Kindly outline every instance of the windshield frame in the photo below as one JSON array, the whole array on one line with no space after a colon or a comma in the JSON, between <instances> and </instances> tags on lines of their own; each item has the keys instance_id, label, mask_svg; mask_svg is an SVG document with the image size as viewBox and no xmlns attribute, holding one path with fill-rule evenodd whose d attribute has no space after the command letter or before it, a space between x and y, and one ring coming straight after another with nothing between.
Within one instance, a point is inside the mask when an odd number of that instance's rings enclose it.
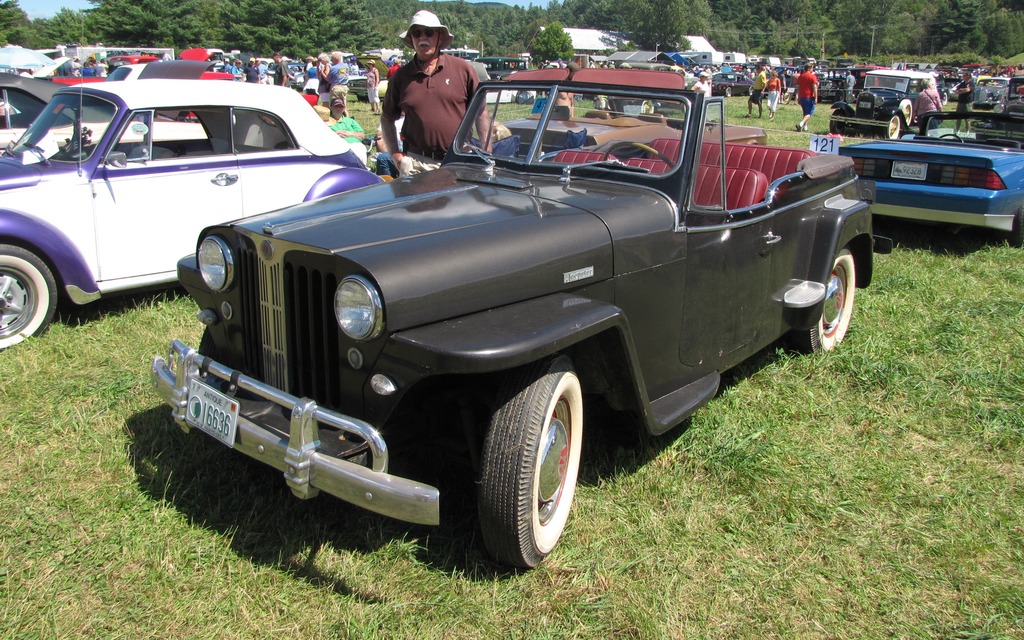
<instances>
[{"instance_id":1,"label":"windshield frame","mask_svg":"<svg viewBox=\"0 0 1024 640\"><path fill-rule=\"evenodd\" d=\"M607 132L611 124L621 124L622 137L627 138L631 128L653 133L655 137L685 138L687 124L695 107L690 92L673 92L662 90L565 82L541 83L519 83L506 81L483 83L467 110L467 114L455 137L451 151L462 160L476 158L488 163L532 171L554 167L559 171L571 163L554 161L549 137L563 133L567 137L570 131L585 133L588 128ZM479 114L486 111L486 123L511 124L511 129L501 135L521 135L522 140L515 155L493 154L492 148L502 137L480 143L476 133L480 129ZM602 136L589 135L582 147L601 149ZM592 117L599 98L604 101L602 117L611 114L612 118L603 120ZM672 159L669 171L664 174L640 174L661 177L678 170L683 163L678 157ZM636 167L623 166L620 161L618 169L637 174ZM669 117L657 112L662 104L669 108ZM523 92L530 94L528 103L518 101ZM599 163L615 170L615 159L608 162ZM559 100L563 96L572 96L571 100ZM615 133L607 134L605 139L614 138ZM662 133L657 135L659 123Z\"/></svg>"},{"instance_id":2,"label":"windshield frame","mask_svg":"<svg viewBox=\"0 0 1024 640\"><path fill-rule=\"evenodd\" d=\"M121 111L121 107L109 99L97 95L78 92L56 94L19 139L11 143L7 150L10 154L24 158L36 158L59 164L79 164L97 156L101 142ZM73 115L73 121L68 115L69 110ZM83 121L83 112L89 118ZM64 137L63 145L59 140Z\"/></svg>"}]
</instances>

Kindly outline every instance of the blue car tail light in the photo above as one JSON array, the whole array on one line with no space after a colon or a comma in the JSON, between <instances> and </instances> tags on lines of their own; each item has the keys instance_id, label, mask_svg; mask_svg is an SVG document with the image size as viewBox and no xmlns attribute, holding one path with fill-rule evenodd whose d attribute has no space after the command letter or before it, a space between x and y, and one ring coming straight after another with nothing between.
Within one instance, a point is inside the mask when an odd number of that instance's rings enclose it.
<instances>
[{"instance_id":1,"label":"blue car tail light","mask_svg":"<svg viewBox=\"0 0 1024 640\"><path fill-rule=\"evenodd\" d=\"M948 166L943 166L938 183L947 185L971 187L994 190L1004 190L1006 186L997 173L990 169Z\"/></svg>"}]
</instances>

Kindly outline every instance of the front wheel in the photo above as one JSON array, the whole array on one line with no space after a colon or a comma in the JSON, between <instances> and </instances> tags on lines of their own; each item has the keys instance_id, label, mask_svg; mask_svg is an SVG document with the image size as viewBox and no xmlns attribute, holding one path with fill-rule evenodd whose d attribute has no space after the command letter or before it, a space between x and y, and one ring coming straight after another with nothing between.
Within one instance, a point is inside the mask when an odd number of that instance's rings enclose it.
<instances>
[{"instance_id":1,"label":"front wheel","mask_svg":"<svg viewBox=\"0 0 1024 640\"><path fill-rule=\"evenodd\" d=\"M893 115L889 121L887 127L886 132L888 139L897 139L900 137L902 130L902 121L898 115Z\"/></svg>"},{"instance_id":2,"label":"front wheel","mask_svg":"<svg viewBox=\"0 0 1024 640\"><path fill-rule=\"evenodd\" d=\"M836 257L829 277L826 283L826 293L821 316L815 326L808 330L795 332L792 336L797 349L806 353L825 352L832 351L844 338L849 327L853 311L856 286L855 260L849 249L843 249Z\"/></svg>"},{"instance_id":3,"label":"front wheel","mask_svg":"<svg viewBox=\"0 0 1024 640\"><path fill-rule=\"evenodd\" d=\"M730 87L725 87L724 90L724 96L727 97L731 97L732 95L732 88Z\"/></svg>"},{"instance_id":4,"label":"front wheel","mask_svg":"<svg viewBox=\"0 0 1024 640\"><path fill-rule=\"evenodd\" d=\"M845 122L835 120L837 111L830 120L829 123L829 129L830 133L835 134L843 134L845 131Z\"/></svg>"},{"instance_id":5,"label":"front wheel","mask_svg":"<svg viewBox=\"0 0 1024 640\"><path fill-rule=\"evenodd\" d=\"M483 540L487 549L498 561L523 568L535 568L554 547L563 532L574 496L580 459L583 427L582 393L579 381L567 356L522 367L503 386L484 444L478 503Z\"/></svg>"},{"instance_id":6,"label":"front wheel","mask_svg":"<svg viewBox=\"0 0 1024 640\"><path fill-rule=\"evenodd\" d=\"M34 254L16 246L0 244L0 351L25 340L29 337L42 334L48 328L55 311L57 294L55 280L48 266Z\"/></svg>"}]
</instances>

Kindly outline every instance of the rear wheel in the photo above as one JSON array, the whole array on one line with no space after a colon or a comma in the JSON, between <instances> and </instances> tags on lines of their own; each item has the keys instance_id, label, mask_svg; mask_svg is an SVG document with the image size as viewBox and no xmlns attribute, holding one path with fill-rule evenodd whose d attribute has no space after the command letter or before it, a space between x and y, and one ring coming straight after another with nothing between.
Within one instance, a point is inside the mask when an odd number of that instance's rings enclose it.
<instances>
[{"instance_id":1,"label":"rear wheel","mask_svg":"<svg viewBox=\"0 0 1024 640\"><path fill-rule=\"evenodd\" d=\"M524 568L534 568L552 550L563 532L574 496L579 465L583 427L582 390L568 358L560 357L553 360L531 364L517 371L504 386L484 444L478 503L483 540L489 552L500 562Z\"/></svg>"},{"instance_id":2,"label":"rear wheel","mask_svg":"<svg viewBox=\"0 0 1024 640\"><path fill-rule=\"evenodd\" d=\"M1020 248L1024 247L1024 205L1016 213L1014 219L1012 229L1008 236L1009 245Z\"/></svg>"},{"instance_id":3,"label":"rear wheel","mask_svg":"<svg viewBox=\"0 0 1024 640\"><path fill-rule=\"evenodd\" d=\"M55 313L57 294L55 280L47 265L35 255L19 247L10 245L0 245L0 351L20 342L29 337L42 334L48 327Z\"/></svg>"},{"instance_id":4,"label":"rear wheel","mask_svg":"<svg viewBox=\"0 0 1024 640\"><path fill-rule=\"evenodd\" d=\"M794 332L791 337L797 349L807 353L832 351L844 338L849 327L853 311L856 285L855 262L850 250L844 249L836 256L829 278L826 283L826 292L822 314L815 326L808 330Z\"/></svg>"},{"instance_id":5,"label":"rear wheel","mask_svg":"<svg viewBox=\"0 0 1024 640\"><path fill-rule=\"evenodd\" d=\"M889 139L897 139L900 137L902 130L902 121L898 115L892 116L887 125L886 134Z\"/></svg>"}]
</instances>

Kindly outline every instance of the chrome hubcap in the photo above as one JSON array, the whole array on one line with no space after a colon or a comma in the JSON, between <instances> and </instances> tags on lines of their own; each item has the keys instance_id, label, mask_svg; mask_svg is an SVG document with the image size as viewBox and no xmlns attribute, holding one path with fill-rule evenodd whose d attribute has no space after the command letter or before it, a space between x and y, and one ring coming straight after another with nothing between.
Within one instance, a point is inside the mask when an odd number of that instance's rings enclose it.
<instances>
[{"instance_id":1,"label":"chrome hubcap","mask_svg":"<svg viewBox=\"0 0 1024 640\"><path fill-rule=\"evenodd\" d=\"M569 447L568 433L562 420L556 417L552 417L545 442L541 445L539 466L538 508L540 524L546 524L556 509L568 467Z\"/></svg>"},{"instance_id":2,"label":"chrome hubcap","mask_svg":"<svg viewBox=\"0 0 1024 640\"><path fill-rule=\"evenodd\" d=\"M15 334L25 326L32 314L33 300L31 291L22 284L22 280L10 273L0 273L0 336L6 336Z\"/></svg>"},{"instance_id":3,"label":"chrome hubcap","mask_svg":"<svg viewBox=\"0 0 1024 640\"><path fill-rule=\"evenodd\" d=\"M828 284L822 317L824 333L829 336L833 335L842 320L842 315L845 302L845 297L844 280L834 271Z\"/></svg>"}]
</instances>

